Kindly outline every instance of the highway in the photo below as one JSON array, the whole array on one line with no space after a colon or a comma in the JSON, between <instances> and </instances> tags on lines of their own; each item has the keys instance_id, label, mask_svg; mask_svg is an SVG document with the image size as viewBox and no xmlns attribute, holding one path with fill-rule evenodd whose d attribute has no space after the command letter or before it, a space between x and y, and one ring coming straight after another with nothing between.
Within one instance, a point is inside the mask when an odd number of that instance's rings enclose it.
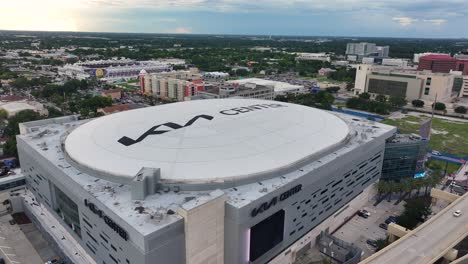
<instances>
[{"instance_id":1,"label":"highway","mask_svg":"<svg viewBox=\"0 0 468 264\"><path fill-rule=\"evenodd\" d=\"M417 228L377 253L361 262L361 264L367 263L378 264L429 264L434 262L444 255L455 245L468 235L468 193L463 196L451 204L439 213ZM453 216L454 210L462 210L462 215L458 217Z\"/></svg>"}]
</instances>

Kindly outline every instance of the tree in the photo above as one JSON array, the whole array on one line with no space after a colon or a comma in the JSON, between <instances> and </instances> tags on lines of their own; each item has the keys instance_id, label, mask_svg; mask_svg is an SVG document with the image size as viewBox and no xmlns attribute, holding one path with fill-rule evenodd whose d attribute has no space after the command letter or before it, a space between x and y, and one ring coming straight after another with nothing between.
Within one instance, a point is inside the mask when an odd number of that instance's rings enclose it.
<instances>
[{"instance_id":1,"label":"tree","mask_svg":"<svg viewBox=\"0 0 468 264\"><path fill-rule=\"evenodd\" d=\"M8 114L4 109L0 109L0 119L6 119L8 118Z\"/></svg>"},{"instance_id":2,"label":"tree","mask_svg":"<svg viewBox=\"0 0 468 264\"><path fill-rule=\"evenodd\" d=\"M369 100L370 98L370 94L366 92L359 94L359 98L362 99Z\"/></svg>"},{"instance_id":3,"label":"tree","mask_svg":"<svg viewBox=\"0 0 468 264\"><path fill-rule=\"evenodd\" d=\"M444 111L446 109L446 105L445 104L440 102L436 102L434 106L434 109L440 111Z\"/></svg>"},{"instance_id":4,"label":"tree","mask_svg":"<svg viewBox=\"0 0 468 264\"><path fill-rule=\"evenodd\" d=\"M416 198L417 199L410 200L404 205L405 209L402 215L398 216L395 222L399 225L409 229L416 227L420 220L424 219L432 213L431 208L431 203L430 199Z\"/></svg>"},{"instance_id":5,"label":"tree","mask_svg":"<svg viewBox=\"0 0 468 264\"><path fill-rule=\"evenodd\" d=\"M377 252L381 250L390 244L388 238L388 237L384 238L381 238L376 240L376 246L377 244L376 251Z\"/></svg>"},{"instance_id":6,"label":"tree","mask_svg":"<svg viewBox=\"0 0 468 264\"><path fill-rule=\"evenodd\" d=\"M389 99L389 101L390 105L394 107L399 108L403 106L407 103L404 97L400 96L391 96Z\"/></svg>"},{"instance_id":7,"label":"tree","mask_svg":"<svg viewBox=\"0 0 468 264\"><path fill-rule=\"evenodd\" d=\"M33 121L41 119L41 116L36 112L32 110L24 110L19 112L14 116L10 117L8 120L8 124L5 129L5 135L9 137L14 137L20 133L19 128L19 123Z\"/></svg>"},{"instance_id":8,"label":"tree","mask_svg":"<svg viewBox=\"0 0 468 264\"><path fill-rule=\"evenodd\" d=\"M376 96L375 101L379 102L384 103L387 101L387 97L384 95L380 94Z\"/></svg>"},{"instance_id":9,"label":"tree","mask_svg":"<svg viewBox=\"0 0 468 264\"><path fill-rule=\"evenodd\" d=\"M462 114L466 114L467 112L467 108L463 106L458 106L453 110L457 113Z\"/></svg>"},{"instance_id":10,"label":"tree","mask_svg":"<svg viewBox=\"0 0 468 264\"><path fill-rule=\"evenodd\" d=\"M416 99L417 100L413 100L412 103L412 104L414 107L418 107L420 108L424 106L424 101Z\"/></svg>"}]
</instances>

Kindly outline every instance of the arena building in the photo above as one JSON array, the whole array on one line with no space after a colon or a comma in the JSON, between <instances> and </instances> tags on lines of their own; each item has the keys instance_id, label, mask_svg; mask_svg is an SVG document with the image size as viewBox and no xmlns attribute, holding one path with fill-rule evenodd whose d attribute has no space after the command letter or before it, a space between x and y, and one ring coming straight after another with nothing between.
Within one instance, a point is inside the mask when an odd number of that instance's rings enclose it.
<instances>
[{"instance_id":1,"label":"arena building","mask_svg":"<svg viewBox=\"0 0 468 264\"><path fill-rule=\"evenodd\" d=\"M319 226L333 218L348 207L351 202L380 177L385 143L397 130L393 127L370 121L299 105L254 99L218 99L175 103L117 113L92 120L78 120L76 115L20 124L21 133L17 138L19 155L29 194L61 223L98 264L139 263L224 263L229 264L266 263L274 259Z\"/></svg>"},{"instance_id":2,"label":"arena building","mask_svg":"<svg viewBox=\"0 0 468 264\"><path fill-rule=\"evenodd\" d=\"M59 75L77 79L86 79L94 77L103 79L111 82L114 81L136 79L141 70L144 70L148 73L154 73L168 71L172 70L172 65L166 62L160 61L137 61L129 59L122 59L118 60L112 59L110 60L97 60L93 61L79 62L72 64L67 64L59 68L58 71Z\"/></svg>"}]
</instances>

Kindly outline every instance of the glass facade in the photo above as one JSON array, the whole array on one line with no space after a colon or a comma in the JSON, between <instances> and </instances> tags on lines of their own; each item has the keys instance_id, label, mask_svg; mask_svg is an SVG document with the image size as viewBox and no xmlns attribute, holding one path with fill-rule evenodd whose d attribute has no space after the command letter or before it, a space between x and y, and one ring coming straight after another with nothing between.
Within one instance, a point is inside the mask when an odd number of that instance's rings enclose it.
<instances>
[{"instance_id":1,"label":"glass facade","mask_svg":"<svg viewBox=\"0 0 468 264\"><path fill-rule=\"evenodd\" d=\"M55 191L56 205L55 211L72 230L81 238L81 230L79 216L78 207L76 203L72 201L69 197L58 188L54 186Z\"/></svg>"},{"instance_id":2,"label":"glass facade","mask_svg":"<svg viewBox=\"0 0 468 264\"><path fill-rule=\"evenodd\" d=\"M381 94L391 96L406 97L406 94L408 83L406 82L387 80L373 79L369 79L368 88L368 92L371 93Z\"/></svg>"},{"instance_id":3,"label":"glass facade","mask_svg":"<svg viewBox=\"0 0 468 264\"><path fill-rule=\"evenodd\" d=\"M403 136L399 135L400 136L389 139L386 144L381 179L386 180L398 181L403 178L413 178L424 172L424 163L428 141L416 138L416 137L408 135Z\"/></svg>"}]
</instances>

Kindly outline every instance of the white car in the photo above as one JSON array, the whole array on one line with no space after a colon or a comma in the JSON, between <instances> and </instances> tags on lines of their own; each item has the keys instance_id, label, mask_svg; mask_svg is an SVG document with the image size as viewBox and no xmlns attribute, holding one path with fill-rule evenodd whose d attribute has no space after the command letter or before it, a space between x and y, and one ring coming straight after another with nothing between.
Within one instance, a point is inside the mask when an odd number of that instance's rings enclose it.
<instances>
[{"instance_id":1,"label":"white car","mask_svg":"<svg viewBox=\"0 0 468 264\"><path fill-rule=\"evenodd\" d=\"M433 150L431 153L433 155L441 156L440 155L442 154L438 151Z\"/></svg>"},{"instance_id":2,"label":"white car","mask_svg":"<svg viewBox=\"0 0 468 264\"><path fill-rule=\"evenodd\" d=\"M461 210L457 210L452 214L456 217L459 217L461 214Z\"/></svg>"}]
</instances>

